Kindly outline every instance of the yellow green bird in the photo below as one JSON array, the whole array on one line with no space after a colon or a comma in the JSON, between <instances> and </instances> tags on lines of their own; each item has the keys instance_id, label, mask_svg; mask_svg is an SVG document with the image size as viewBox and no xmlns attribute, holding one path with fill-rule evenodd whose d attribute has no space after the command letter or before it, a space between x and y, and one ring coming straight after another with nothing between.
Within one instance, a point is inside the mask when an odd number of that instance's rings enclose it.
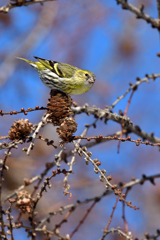
<instances>
[{"instance_id":1,"label":"yellow green bird","mask_svg":"<svg viewBox=\"0 0 160 240\"><path fill-rule=\"evenodd\" d=\"M39 61L31 61L26 59L20 58L18 58L24 61L25 61L31 65L32 67L36 69L44 85L51 89L56 89L63 92L67 94L76 95L84 93L88 91L93 85L95 81L95 77L94 73L88 70L83 70L68 64L64 63L60 63L55 61L48 60L41 58L37 57L33 57Z\"/></svg>"}]
</instances>

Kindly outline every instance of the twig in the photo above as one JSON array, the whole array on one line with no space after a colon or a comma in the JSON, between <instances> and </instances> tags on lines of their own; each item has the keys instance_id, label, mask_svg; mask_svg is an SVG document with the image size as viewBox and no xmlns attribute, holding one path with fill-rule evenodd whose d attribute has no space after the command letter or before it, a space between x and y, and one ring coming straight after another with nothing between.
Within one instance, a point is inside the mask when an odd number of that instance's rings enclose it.
<instances>
[{"instance_id":1,"label":"twig","mask_svg":"<svg viewBox=\"0 0 160 240\"><path fill-rule=\"evenodd\" d=\"M96 201L100 201L103 197L108 195L109 194L114 192L110 190L106 190L104 193L97 197L98 196L91 198L89 198L83 201L79 201L79 199L75 204L71 204L64 206L60 207L57 211L51 212L50 211L49 216L40 221L39 225L36 227L38 228L42 227L45 222L50 220L51 217L57 215L58 213L62 214L63 212L64 211L68 209L73 209L71 208L75 209L75 208L85 204L96 200Z\"/></svg>"},{"instance_id":2,"label":"twig","mask_svg":"<svg viewBox=\"0 0 160 240\"><path fill-rule=\"evenodd\" d=\"M0 233L0 239L7 240L9 240L9 238L8 238L4 235Z\"/></svg>"},{"instance_id":3,"label":"twig","mask_svg":"<svg viewBox=\"0 0 160 240\"><path fill-rule=\"evenodd\" d=\"M35 176L29 180L27 179L23 180L25 181L25 184L20 186L19 188L7 196L3 201L4 202L8 200L10 198L14 197L18 192L22 190L27 186L33 183L38 180L38 179L42 181L43 177L47 174L50 169L56 165L55 159L51 162L46 164L46 168L42 171L42 173L36 176Z\"/></svg>"},{"instance_id":4,"label":"twig","mask_svg":"<svg viewBox=\"0 0 160 240\"><path fill-rule=\"evenodd\" d=\"M24 143L23 140L20 140L16 142L5 143L7 142L0 143L0 150L5 149L18 148L17 144L21 144Z\"/></svg>"},{"instance_id":5,"label":"twig","mask_svg":"<svg viewBox=\"0 0 160 240\"><path fill-rule=\"evenodd\" d=\"M127 141L132 142L136 144L136 146L139 146L141 144L153 146L160 146L160 142L156 143L149 143L149 141L142 141L140 138L136 140L132 140L130 136L129 136L126 138L119 137L116 135L115 135L104 137L100 134L99 136L89 137L74 136L76 137L74 138L75 140L80 139L87 139L85 140L89 141L93 139L97 140L95 141L96 143L105 142L106 139L106 141L111 140L116 140L124 142ZM86 144L83 146L87 146Z\"/></svg>"},{"instance_id":6,"label":"twig","mask_svg":"<svg viewBox=\"0 0 160 240\"><path fill-rule=\"evenodd\" d=\"M39 179L43 178L52 167L56 165L56 161L55 160L47 164L46 167L40 175L35 176L29 180L26 180L24 185L22 185L16 190L10 194L5 197L4 202L8 200L10 198L14 197L17 193L25 188L25 186L29 185L33 183ZM103 138L98 140L98 142L95 138L95 142L91 143L85 144L85 146L89 147L93 146L102 142L109 141L110 139L107 139L107 137ZM130 187L136 184L141 183L142 179L139 179L132 181L124 186L126 187ZM158 175L155 175L151 176L146 178L148 179L143 179L143 182L147 180L149 180L153 178L159 178L160 176L160 174L156 174ZM159 142L160 144L160 139L156 137L152 137L152 143L153 142ZM151 136L148 134L142 131L140 132L144 133L143 136L148 136L148 138L151 138ZM72 151L71 151L66 154L67 158L73 154ZM117 132L117 134L119 133L121 132ZM109 137L111 138L111 136Z\"/></svg>"},{"instance_id":7,"label":"twig","mask_svg":"<svg viewBox=\"0 0 160 240\"><path fill-rule=\"evenodd\" d=\"M80 146L78 143L78 142L73 141L74 144L76 149L78 150L79 148L80 152L82 152L84 154L87 159L91 162L101 175L104 179L106 182L108 187L112 188L112 184L110 183L105 175L100 169L97 165L88 155Z\"/></svg>"},{"instance_id":8,"label":"twig","mask_svg":"<svg viewBox=\"0 0 160 240\"><path fill-rule=\"evenodd\" d=\"M43 179L47 172L44 172L46 173L40 176L42 176L39 180L38 182L34 188L34 190L31 194L32 198L33 196L37 190L41 183ZM57 162L57 156L58 156L59 159L63 151L63 149L61 150L60 151L58 155L56 155L55 156L55 160L54 162L58 167ZM66 174L67 174L67 173L66 172Z\"/></svg>"},{"instance_id":9,"label":"twig","mask_svg":"<svg viewBox=\"0 0 160 240\"><path fill-rule=\"evenodd\" d=\"M160 0L155 0L157 1L157 5L158 15L159 20L160 18Z\"/></svg>"},{"instance_id":10,"label":"twig","mask_svg":"<svg viewBox=\"0 0 160 240\"><path fill-rule=\"evenodd\" d=\"M135 91L134 89L133 89L131 94L128 100L128 102L126 108L124 112L124 116L127 116L128 111L131 101L133 97L133 95Z\"/></svg>"},{"instance_id":11,"label":"twig","mask_svg":"<svg viewBox=\"0 0 160 240\"><path fill-rule=\"evenodd\" d=\"M12 203L10 203L10 205L7 211L8 219L9 223L9 227L8 228L10 232L11 240L14 240L13 233L12 219L11 213L12 209Z\"/></svg>"},{"instance_id":12,"label":"twig","mask_svg":"<svg viewBox=\"0 0 160 240\"><path fill-rule=\"evenodd\" d=\"M110 217L106 227L105 227L104 231L105 233L108 229L113 217L114 212L116 208L119 198L119 195L116 199L116 201L114 206ZM124 202L123 201L123 203L124 203Z\"/></svg>"},{"instance_id":13,"label":"twig","mask_svg":"<svg viewBox=\"0 0 160 240\"><path fill-rule=\"evenodd\" d=\"M5 164L6 164L7 159L11 154L10 152L11 148L9 148L7 152L5 154L4 160L0 160L3 162L1 162L0 171L0 216L1 230L1 234L5 235L5 231L4 222L3 216L4 212L2 206L2 187L4 180L4 170L6 170L7 169Z\"/></svg>"},{"instance_id":14,"label":"twig","mask_svg":"<svg viewBox=\"0 0 160 240\"><path fill-rule=\"evenodd\" d=\"M135 88L133 88L129 99L128 98L128 102L126 108L124 112L124 116L127 116L127 114L131 101L133 97L134 91L135 93ZM124 124L122 122L122 127L121 125L122 130L120 135L120 139L123 135ZM119 153L120 147L121 140L120 142L119 140L118 145L117 153Z\"/></svg>"},{"instance_id":15,"label":"twig","mask_svg":"<svg viewBox=\"0 0 160 240\"><path fill-rule=\"evenodd\" d=\"M46 192L46 188L48 185L49 189L51 187L50 180L58 174L63 173L63 174L67 174L69 172L64 169L61 171L58 167L57 171L57 173L55 169L54 171L53 169L52 174L50 177L46 177L42 187L41 188L40 193L36 194L38 195L36 200L34 201L33 210L35 209L39 201L42 196L43 192Z\"/></svg>"},{"instance_id":16,"label":"twig","mask_svg":"<svg viewBox=\"0 0 160 240\"><path fill-rule=\"evenodd\" d=\"M122 231L121 231L119 227L117 229L113 228L111 228L111 229L106 231L105 233L104 231L102 238L100 238L100 240L104 240L106 236L110 233L112 233L119 232L117 233L121 236L123 236L128 240L132 240L132 237L130 237L130 232L128 235L126 234Z\"/></svg>"},{"instance_id":17,"label":"twig","mask_svg":"<svg viewBox=\"0 0 160 240\"><path fill-rule=\"evenodd\" d=\"M96 139L94 140L96 141L91 141L89 139L91 138L87 138L87 142L89 140L90 141L84 144L80 146L84 147L89 148L98 144L103 143L111 140L109 139L102 138ZM117 132L111 135L105 136L107 137L111 137L118 136L116 137L120 136L121 132L122 131L117 131ZM70 156L70 152L66 154L67 158L69 154Z\"/></svg>"},{"instance_id":18,"label":"twig","mask_svg":"<svg viewBox=\"0 0 160 240\"><path fill-rule=\"evenodd\" d=\"M46 114L46 116L44 117L42 117L42 119L39 123L37 127L32 136L32 140L27 150L26 154L29 155L31 150L33 149L34 145L34 141L36 137L36 136L39 132L41 127L45 124L46 124L46 122L47 118L51 115L50 114Z\"/></svg>"},{"instance_id":19,"label":"twig","mask_svg":"<svg viewBox=\"0 0 160 240\"><path fill-rule=\"evenodd\" d=\"M16 115L20 113L24 113L24 115L27 115L28 111L29 112L40 110L47 110L47 108L46 107L42 107L36 106L35 108L31 108L25 109L23 108L22 107L20 111L16 111L4 112L1 110L0 111L0 116L7 115Z\"/></svg>"},{"instance_id":20,"label":"twig","mask_svg":"<svg viewBox=\"0 0 160 240\"><path fill-rule=\"evenodd\" d=\"M143 239L141 240L152 240L150 239L154 240L158 239L158 238L160 235L160 230L158 229L157 228L157 233L153 234L154 235L149 235L149 233L145 233L145 236L147 236Z\"/></svg>"},{"instance_id":21,"label":"twig","mask_svg":"<svg viewBox=\"0 0 160 240\"><path fill-rule=\"evenodd\" d=\"M122 116L120 116L115 113L111 113L108 109L104 109L104 110L98 108L94 106L92 107L88 107L88 105L86 104L83 106L71 107L72 111L73 109L74 114L79 114L83 112L87 114L87 115L91 115L90 114L95 116L95 118L102 119L100 120L104 119L104 121L111 120L121 124L124 123L125 125L125 127L127 127L133 124L128 117Z\"/></svg>"},{"instance_id":22,"label":"twig","mask_svg":"<svg viewBox=\"0 0 160 240\"><path fill-rule=\"evenodd\" d=\"M51 217L57 215L58 213L62 214L63 212L64 211L71 208L75 208L85 204L96 200L99 201L105 196L109 195L110 194L114 192L111 190L106 190L106 191L101 194L101 195L91 198L89 198L83 201L78 200L75 204L71 204L64 206L60 207L57 211L51 212L50 211L49 216L41 220L37 228L41 228L46 221L48 221L49 222ZM139 184L143 184L145 181L149 181L153 184L154 183L154 179L159 178L160 178L160 174L155 174L157 175L153 175L146 177L148 176L144 176L140 179L136 179L132 181L125 184L123 188L127 188L127 189L134 186L135 185Z\"/></svg>"},{"instance_id":23,"label":"twig","mask_svg":"<svg viewBox=\"0 0 160 240\"><path fill-rule=\"evenodd\" d=\"M160 77L160 74L152 74L150 75L146 74L146 77L142 79L138 78L137 77L137 81L136 83L131 85L124 94L119 97L117 97L117 100L111 104L108 108L109 109L110 109L114 108L116 104L122 100L130 91L136 88L142 83L147 82L145 83L149 83L149 79L154 80L159 77Z\"/></svg>"},{"instance_id":24,"label":"twig","mask_svg":"<svg viewBox=\"0 0 160 240\"><path fill-rule=\"evenodd\" d=\"M160 24L159 19L155 19L149 16L148 14L144 13L144 12L141 8L139 9L134 6L126 1L127 0L116 0L117 3L122 5L122 9L130 10L132 12L137 16L135 17L145 20L148 24L149 22L152 26L153 27L158 29L160 28Z\"/></svg>"},{"instance_id":25,"label":"twig","mask_svg":"<svg viewBox=\"0 0 160 240\"><path fill-rule=\"evenodd\" d=\"M115 195L119 196L121 198L118 200L123 201L128 205L126 206L128 206L135 209L135 210L140 209L132 205L133 204L129 201L127 202L124 198L121 193L121 190L119 189L117 189L117 185L112 185L110 182L111 179L110 176L108 177L105 176L106 170L99 170L101 169L97 166L100 166L95 162L97 161L92 160L90 157L90 153L88 153L82 149L79 145L79 144L74 141L73 142L75 146L77 150L78 148L81 155L82 152L84 156L85 154L85 159L86 161L90 161L94 166L95 167L94 171L96 171L96 173L100 172L100 179L103 183L104 180L106 183L106 188L109 189L109 188L113 190Z\"/></svg>"},{"instance_id":26,"label":"twig","mask_svg":"<svg viewBox=\"0 0 160 240\"><path fill-rule=\"evenodd\" d=\"M52 146L56 149L58 147L53 144L54 142L54 140L50 140L47 138L43 138L42 135L40 135L37 137L35 138L43 141L49 146L51 145ZM25 150L25 149L26 148L22 149ZM63 150L62 149L62 151L63 151ZM58 165L57 164L57 166L58 166Z\"/></svg>"},{"instance_id":27,"label":"twig","mask_svg":"<svg viewBox=\"0 0 160 240\"><path fill-rule=\"evenodd\" d=\"M2 136L1 135L0 140L4 139L8 139L10 137L6 136Z\"/></svg>"},{"instance_id":28,"label":"twig","mask_svg":"<svg viewBox=\"0 0 160 240\"><path fill-rule=\"evenodd\" d=\"M73 156L70 162L68 163L69 167L69 171L71 171L72 173L73 169L73 165L75 162L75 158L77 153L77 149L76 148L72 151L71 152L71 153ZM64 185L65 186L63 186L65 190L64 189L64 194L66 195L70 193L68 191L70 187L68 184L68 178L70 174L71 173L67 173L63 181ZM86 127L81 135L81 137L84 137L87 133L88 130L93 124L89 125L87 126L89 127ZM76 142L78 142L79 145L82 139L80 139ZM97 119L96 120L97 122Z\"/></svg>"},{"instance_id":29,"label":"twig","mask_svg":"<svg viewBox=\"0 0 160 240\"><path fill-rule=\"evenodd\" d=\"M63 146L59 153L55 155L55 160L57 167L60 167L60 161L62 160L61 157L62 154L65 148L64 145Z\"/></svg>"},{"instance_id":30,"label":"twig","mask_svg":"<svg viewBox=\"0 0 160 240\"><path fill-rule=\"evenodd\" d=\"M97 202L96 199L89 208L84 216L81 220L76 228L74 229L70 235L70 237L71 239L76 232L77 232L80 227L84 222L87 217L94 207Z\"/></svg>"},{"instance_id":31,"label":"twig","mask_svg":"<svg viewBox=\"0 0 160 240\"><path fill-rule=\"evenodd\" d=\"M146 133L145 131L141 130L139 126L130 126L126 128L127 131L132 132L141 137L144 139L146 139L151 142L154 143L158 143L156 144L160 143L160 138L156 137L151 133L151 134Z\"/></svg>"},{"instance_id":32,"label":"twig","mask_svg":"<svg viewBox=\"0 0 160 240\"><path fill-rule=\"evenodd\" d=\"M52 231L52 232L56 232L57 229L61 227L63 223L67 222L68 217L69 217L74 210L74 208L71 208L62 220L58 225L57 223L55 227Z\"/></svg>"},{"instance_id":33,"label":"twig","mask_svg":"<svg viewBox=\"0 0 160 240\"><path fill-rule=\"evenodd\" d=\"M37 3L43 4L44 2L53 1L57 1L55 0L29 0L31 1L24 0L24 1L20 3L22 4L14 3L16 4L9 3L8 5L4 6L3 5L0 9L0 12L7 13L8 13L9 10L15 7L26 6Z\"/></svg>"},{"instance_id":34,"label":"twig","mask_svg":"<svg viewBox=\"0 0 160 240\"><path fill-rule=\"evenodd\" d=\"M158 17L159 21L160 21L160 0L156 0L157 2ZM160 28L159 30L159 39L160 37Z\"/></svg>"},{"instance_id":35,"label":"twig","mask_svg":"<svg viewBox=\"0 0 160 240\"><path fill-rule=\"evenodd\" d=\"M152 176L147 176L143 174L142 178L133 180L132 181L125 184L124 187L124 188L128 188L129 186L129 188L137 184L142 184L146 181L150 181L151 183L151 184L155 185L154 180L154 179L159 178L160 178L160 174L150 175Z\"/></svg>"},{"instance_id":36,"label":"twig","mask_svg":"<svg viewBox=\"0 0 160 240\"><path fill-rule=\"evenodd\" d=\"M122 217L124 224L125 233L128 233L128 226L125 215L125 205L123 201L122 204L122 214L123 212ZM131 190L131 188L127 188L125 194L125 200L127 196L129 191Z\"/></svg>"},{"instance_id":37,"label":"twig","mask_svg":"<svg viewBox=\"0 0 160 240\"><path fill-rule=\"evenodd\" d=\"M65 169L61 171L60 169L57 169L57 173L54 169L52 172L52 175L50 177L46 177L42 187L41 188L40 192L37 194L37 198L34 202L32 209L31 216L29 219L31 224L32 230L32 239L35 239L36 233L35 235L36 228L34 220L35 214L35 210L37 205L39 201L42 197L44 192L48 192L47 191L46 187L49 186L47 187L51 188L51 185L50 180L58 174L62 173L65 174L68 172Z\"/></svg>"}]
</instances>

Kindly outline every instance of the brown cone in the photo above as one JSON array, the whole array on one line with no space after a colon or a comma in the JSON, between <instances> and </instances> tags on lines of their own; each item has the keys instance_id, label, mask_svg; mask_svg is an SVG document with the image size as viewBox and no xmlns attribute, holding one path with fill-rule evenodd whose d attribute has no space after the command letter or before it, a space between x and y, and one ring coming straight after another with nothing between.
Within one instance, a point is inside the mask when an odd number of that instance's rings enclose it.
<instances>
[{"instance_id":1,"label":"brown cone","mask_svg":"<svg viewBox=\"0 0 160 240\"><path fill-rule=\"evenodd\" d=\"M10 140L14 140L23 139L30 134L32 130L32 126L33 126L31 122L30 124L28 119L22 119L20 120L14 121L13 125L11 127L9 133L8 131L9 137Z\"/></svg>"},{"instance_id":2,"label":"brown cone","mask_svg":"<svg viewBox=\"0 0 160 240\"><path fill-rule=\"evenodd\" d=\"M74 121L76 120L70 117L66 117L62 123L61 123L60 127L55 130L58 132L59 136L63 141L64 143L69 142L72 140L72 136L77 130L77 123Z\"/></svg>"},{"instance_id":3,"label":"brown cone","mask_svg":"<svg viewBox=\"0 0 160 240\"><path fill-rule=\"evenodd\" d=\"M33 207L34 201L31 197L31 196L27 191L23 190L19 192L18 192L16 200L16 204L15 207L19 209L21 209L19 210L23 213L27 213L26 212L30 213Z\"/></svg>"},{"instance_id":4,"label":"brown cone","mask_svg":"<svg viewBox=\"0 0 160 240\"><path fill-rule=\"evenodd\" d=\"M49 100L48 99L47 109L48 107L47 114L51 114L51 117L50 115L49 119L55 126L58 126L63 122L64 118L69 117L72 115L73 115L73 111L70 108L72 104L72 100L70 96L66 94L56 90L51 90L50 95L51 96Z\"/></svg>"}]
</instances>

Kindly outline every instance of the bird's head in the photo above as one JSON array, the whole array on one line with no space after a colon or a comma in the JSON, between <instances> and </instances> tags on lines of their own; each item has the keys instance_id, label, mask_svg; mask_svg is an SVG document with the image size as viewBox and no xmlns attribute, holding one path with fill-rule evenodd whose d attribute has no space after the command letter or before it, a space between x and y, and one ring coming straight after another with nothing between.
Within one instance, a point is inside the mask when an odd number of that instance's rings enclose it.
<instances>
[{"instance_id":1,"label":"bird's head","mask_svg":"<svg viewBox=\"0 0 160 240\"><path fill-rule=\"evenodd\" d=\"M75 79L78 81L83 82L83 84L88 85L90 85L90 87L93 86L94 83L96 78L93 72L92 72L88 70L82 70L80 69L76 71L75 75Z\"/></svg>"}]
</instances>

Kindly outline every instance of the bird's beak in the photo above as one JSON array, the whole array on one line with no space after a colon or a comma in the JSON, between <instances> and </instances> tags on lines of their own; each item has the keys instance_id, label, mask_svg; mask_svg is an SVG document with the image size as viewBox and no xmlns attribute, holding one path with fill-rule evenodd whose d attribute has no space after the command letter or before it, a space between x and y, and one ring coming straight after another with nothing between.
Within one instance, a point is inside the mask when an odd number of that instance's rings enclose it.
<instances>
[{"instance_id":1,"label":"bird's beak","mask_svg":"<svg viewBox=\"0 0 160 240\"><path fill-rule=\"evenodd\" d=\"M89 79L88 80L89 83L94 83L96 81L92 78L91 78Z\"/></svg>"}]
</instances>

